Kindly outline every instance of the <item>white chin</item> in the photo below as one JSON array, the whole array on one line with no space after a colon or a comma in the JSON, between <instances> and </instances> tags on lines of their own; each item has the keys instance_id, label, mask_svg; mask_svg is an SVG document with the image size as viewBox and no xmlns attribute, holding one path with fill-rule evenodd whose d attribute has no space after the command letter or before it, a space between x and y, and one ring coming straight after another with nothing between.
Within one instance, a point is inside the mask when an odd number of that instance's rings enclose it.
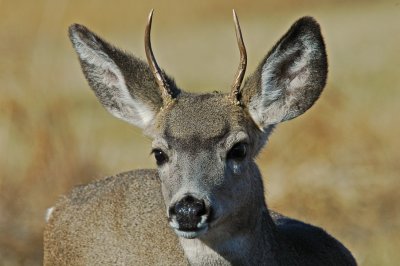
<instances>
[{"instance_id":1,"label":"white chin","mask_svg":"<svg viewBox=\"0 0 400 266\"><path fill-rule=\"evenodd\" d=\"M204 234L208 231L208 226L206 226L196 231L183 231L174 228L175 233L180 237L190 239L196 238Z\"/></svg>"}]
</instances>

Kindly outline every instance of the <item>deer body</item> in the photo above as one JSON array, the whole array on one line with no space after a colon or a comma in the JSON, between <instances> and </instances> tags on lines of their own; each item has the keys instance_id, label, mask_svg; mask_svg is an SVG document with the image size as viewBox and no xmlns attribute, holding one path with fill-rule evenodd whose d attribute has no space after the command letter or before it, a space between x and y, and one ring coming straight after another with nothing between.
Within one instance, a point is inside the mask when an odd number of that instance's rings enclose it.
<instances>
[{"instance_id":1,"label":"deer body","mask_svg":"<svg viewBox=\"0 0 400 266\"><path fill-rule=\"evenodd\" d=\"M355 260L346 248L322 229L270 212L265 202L262 178L254 159L266 142L276 124L299 116L312 106L324 88L327 74L327 63L325 49L319 26L314 19L306 17L297 21L266 56L253 74L241 85L246 65L246 53L235 13L236 32L241 53L241 63L230 94L217 93L197 94L184 92L159 68L152 51L150 41L151 13L146 31L145 41L148 64L115 48L81 25L73 25L70 29L70 37L81 63L83 71L90 85L103 106L115 116L142 128L153 140L152 147L159 171L133 172L125 175L126 178L116 177L78 188L58 203L50 217L45 233L45 261L49 266L54 258L76 259L75 265L99 265L114 261L118 264L183 264L188 262L192 265L356 265ZM145 251L150 249L152 254L147 256Z\"/></svg>"},{"instance_id":2,"label":"deer body","mask_svg":"<svg viewBox=\"0 0 400 266\"><path fill-rule=\"evenodd\" d=\"M155 170L137 170L102 179L87 185L76 187L68 196L60 198L50 216L44 234L44 265L188 265L177 238L169 228L165 216L164 205L160 191L160 184Z\"/></svg>"}]
</instances>

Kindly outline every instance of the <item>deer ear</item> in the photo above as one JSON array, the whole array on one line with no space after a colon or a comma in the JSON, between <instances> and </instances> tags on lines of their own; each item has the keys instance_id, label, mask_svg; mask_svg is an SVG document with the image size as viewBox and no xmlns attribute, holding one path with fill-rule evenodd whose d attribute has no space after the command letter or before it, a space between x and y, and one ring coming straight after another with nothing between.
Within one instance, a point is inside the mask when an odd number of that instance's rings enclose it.
<instances>
[{"instance_id":1,"label":"deer ear","mask_svg":"<svg viewBox=\"0 0 400 266\"><path fill-rule=\"evenodd\" d=\"M106 109L116 117L142 128L145 128L151 124L162 105L162 101L161 94L151 71L147 64L139 59L120 50L112 46L82 25L75 24L69 27L69 36L74 48L78 55L85 76L90 86L99 100ZM176 86L171 79L167 78L171 86Z\"/></svg>"},{"instance_id":2,"label":"deer ear","mask_svg":"<svg viewBox=\"0 0 400 266\"><path fill-rule=\"evenodd\" d=\"M262 128L266 128L267 126L297 117L309 109L318 98L322 91L325 85L327 76L327 61L325 47L318 23L312 17L303 17L293 24L289 30L277 43L264 59L254 74L247 79L242 90L242 99L254 121Z\"/></svg>"}]
</instances>

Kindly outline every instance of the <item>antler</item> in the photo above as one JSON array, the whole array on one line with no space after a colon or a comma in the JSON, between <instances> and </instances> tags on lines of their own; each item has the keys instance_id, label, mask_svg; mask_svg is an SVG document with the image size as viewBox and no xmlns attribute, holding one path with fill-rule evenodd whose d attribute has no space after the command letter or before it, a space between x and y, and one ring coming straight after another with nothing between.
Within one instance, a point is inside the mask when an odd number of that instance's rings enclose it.
<instances>
[{"instance_id":1,"label":"antler","mask_svg":"<svg viewBox=\"0 0 400 266\"><path fill-rule=\"evenodd\" d=\"M235 25L235 28L238 45L240 52L240 63L238 69L236 73L236 77L232 85L231 96L235 101L235 103L240 103L240 88L245 74L247 63L247 55L245 46L243 40L239 22L235 11L233 8L233 17Z\"/></svg>"},{"instance_id":2,"label":"antler","mask_svg":"<svg viewBox=\"0 0 400 266\"><path fill-rule=\"evenodd\" d=\"M144 43L145 41L145 51L148 63L152 71L158 85L161 91L162 99L163 97L164 102L168 102L170 100L174 99L180 92L174 88L170 87L164 74L158 65L156 61L152 50L150 36L152 20L154 10L153 8L150 12L147 25L146 24Z\"/></svg>"},{"instance_id":3,"label":"antler","mask_svg":"<svg viewBox=\"0 0 400 266\"><path fill-rule=\"evenodd\" d=\"M148 63L152 71L158 85L161 91L163 100L166 101L173 99L179 94L179 91L175 89L170 87L162 71L158 65L155 59L151 46L150 34L151 30L152 18L154 10L152 9L149 14L148 21L145 32L145 50ZM238 19L235 10L233 10L233 17L235 25L235 28L238 45L240 52L240 63L236 75L234 82L232 85L231 96L236 102L240 102L240 89L244 76L247 64L247 56L246 49L244 44L240 27Z\"/></svg>"}]
</instances>

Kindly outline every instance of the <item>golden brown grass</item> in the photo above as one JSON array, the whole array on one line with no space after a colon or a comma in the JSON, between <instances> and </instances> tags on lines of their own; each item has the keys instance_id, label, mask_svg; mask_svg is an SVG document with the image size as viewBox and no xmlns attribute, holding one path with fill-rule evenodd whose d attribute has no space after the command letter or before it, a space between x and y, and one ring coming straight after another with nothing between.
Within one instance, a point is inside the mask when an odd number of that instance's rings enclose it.
<instances>
[{"instance_id":1,"label":"golden brown grass","mask_svg":"<svg viewBox=\"0 0 400 266\"><path fill-rule=\"evenodd\" d=\"M249 55L249 72L253 70L258 62L295 19L303 15L313 15L320 21L327 43L330 66L330 74L327 88L318 103L304 116L280 126L272 137L269 146L260 156L258 160L266 181L267 198L270 207L284 213L324 227L352 250L361 265L395 265L400 259L400 163L400 128L398 120L400 93L399 65L400 59L400 5L396 1L374 2L359 1L350 5L343 1L261 1L201 1L189 3L185 1L150 1L146 3L99 1L4 1L0 2L0 93L0 265L33 265L42 263L42 236L45 209L75 185L103 176L134 168L155 167L149 155L150 141L141 136L140 131L114 119L101 108L87 86L66 35L66 28L73 22L83 23L123 48L131 50L143 58L142 34L149 8L156 8L154 27L154 49L160 64L176 77L178 84L190 91L228 88L238 63L238 57L230 11L234 6L240 16Z\"/></svg>"}]
</instances>

